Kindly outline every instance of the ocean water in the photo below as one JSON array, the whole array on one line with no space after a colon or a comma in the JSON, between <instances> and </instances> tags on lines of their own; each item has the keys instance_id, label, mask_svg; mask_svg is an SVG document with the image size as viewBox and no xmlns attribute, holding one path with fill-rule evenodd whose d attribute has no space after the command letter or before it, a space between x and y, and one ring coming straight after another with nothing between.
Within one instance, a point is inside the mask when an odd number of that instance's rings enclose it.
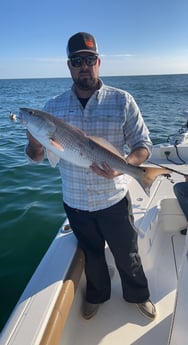
<instances>
[{"instance_id":1,"label":"ocean water","mask_svg":"<svg viewBox=\"0 0 188 345\"><path fill-rule=\"evenodd\" d=\"M26 143L26 137L25 130L18 121L11 121L9 115L11 111L17 115L20 107L31 107L41 109L47 100L70 87L73 81L69 78L53 78L51 79L34 79L0 80L0 179L1 183L0 196L0 328L1 330L31 276L64 220L65 216L62 202L61 185L58 169L51 168L46 160L42 165L29 165L24 154L24 147ZM169 135L174 133L186 122L182 112L188 109L188 74L182 75L138 76L106 77L102 78L105 83L128 91L133 95L141 110L145 121L150 131L150 135L154 144L166 142Z\"/></svg>"}]
</instances>

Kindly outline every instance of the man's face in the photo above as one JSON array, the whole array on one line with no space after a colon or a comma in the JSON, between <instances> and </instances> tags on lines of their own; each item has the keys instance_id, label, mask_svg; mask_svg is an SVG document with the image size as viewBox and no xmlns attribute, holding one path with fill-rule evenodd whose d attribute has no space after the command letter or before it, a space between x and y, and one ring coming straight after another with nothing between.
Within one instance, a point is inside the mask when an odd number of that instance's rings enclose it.
<instances>
[{"instance_id":1,"label":"man's face","mask_svg":"<svg viewBox=\"0 0 188 345\"><path fill-rule=\"evenodd\" d=\"M83 52L85 53L80 53L76 54L68 60L68 65L72 78L74 82L77 87L83 90L91 90L95 87L98 82L99 73L100 59L96 54L89 53Z\"/></svg>"}]
</instances>

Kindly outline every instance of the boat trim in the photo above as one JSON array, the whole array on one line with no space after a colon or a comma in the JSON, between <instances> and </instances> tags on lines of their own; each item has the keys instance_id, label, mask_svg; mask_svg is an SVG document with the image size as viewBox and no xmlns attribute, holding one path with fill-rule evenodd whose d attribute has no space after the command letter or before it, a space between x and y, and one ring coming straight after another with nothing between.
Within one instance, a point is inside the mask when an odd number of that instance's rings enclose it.
<instances>
[{"instance_id":1,"label":"boat trim","mask_svg":"<svg viewBox=\"0 0 188 345\"><path fill-rule=\"evenodd\" d=\"M78 248L66 278L64 282L56 303L52 312L48 323L41 341L39 345L58 345L71 307L81 275L83 270L84 260L84 256L82 251Z\"/></svg>"}]
</instances>

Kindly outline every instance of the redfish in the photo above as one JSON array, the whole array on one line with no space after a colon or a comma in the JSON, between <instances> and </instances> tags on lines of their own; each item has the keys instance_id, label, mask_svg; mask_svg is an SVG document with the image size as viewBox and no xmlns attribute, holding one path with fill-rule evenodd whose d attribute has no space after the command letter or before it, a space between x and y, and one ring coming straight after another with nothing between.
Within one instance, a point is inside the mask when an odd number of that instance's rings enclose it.
<instances>
[{"instance_id":1,"label":"redfish","mask_svg":"<svg viewBox=\"0 0 188 345\"><path fill-rule=\"evenodd\" d=\"M103 163L107 163L111 169L132 176L141 185L147 195L149 196L151 186L155 179L160 175L168 174L170 172L165 168L157 168L151 167L135 166L126 163L125 157L120 154L117 149L108 142L102 138L89 136L83 131L48 113L38 110L27 108L20 108L19 119L32 135L36 139L46 148L47 157L51 166L55 167L61 158L75 165L85 168L90 168L93 163L97 164L99 167Z\"/></svg>"}]
</instances>

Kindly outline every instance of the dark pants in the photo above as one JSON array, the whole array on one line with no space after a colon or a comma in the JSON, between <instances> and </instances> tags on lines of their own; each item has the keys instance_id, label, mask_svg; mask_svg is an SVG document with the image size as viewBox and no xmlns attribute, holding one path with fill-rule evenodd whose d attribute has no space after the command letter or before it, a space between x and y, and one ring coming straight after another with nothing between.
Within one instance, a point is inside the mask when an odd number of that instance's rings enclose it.
<instances>
[{"instance_id":1,"label":"dark pants","mask_svg":"<svg viewBox=\"0 0 188 345\"><path fill-rule=\"evenodd\" d=\"M147 281L142 266L140 258L138 254L137 239L137 234L132 227L129 221L128 214L128 200L125 198L113 206L99 211L91 212L74 209L65 204L64 205L70 224L80 246L83 250L85 255L85 271L87 283L86 290L86 300L91 303L101 303L109 299L111 294L111 284L107 264L105 258L105 241L107 242L115 260L117 268L119 272L121 280L123 292L123 296L128 302L137 303L143 302L149 298L149 293Z\"/></svg>"}]
</instances>

